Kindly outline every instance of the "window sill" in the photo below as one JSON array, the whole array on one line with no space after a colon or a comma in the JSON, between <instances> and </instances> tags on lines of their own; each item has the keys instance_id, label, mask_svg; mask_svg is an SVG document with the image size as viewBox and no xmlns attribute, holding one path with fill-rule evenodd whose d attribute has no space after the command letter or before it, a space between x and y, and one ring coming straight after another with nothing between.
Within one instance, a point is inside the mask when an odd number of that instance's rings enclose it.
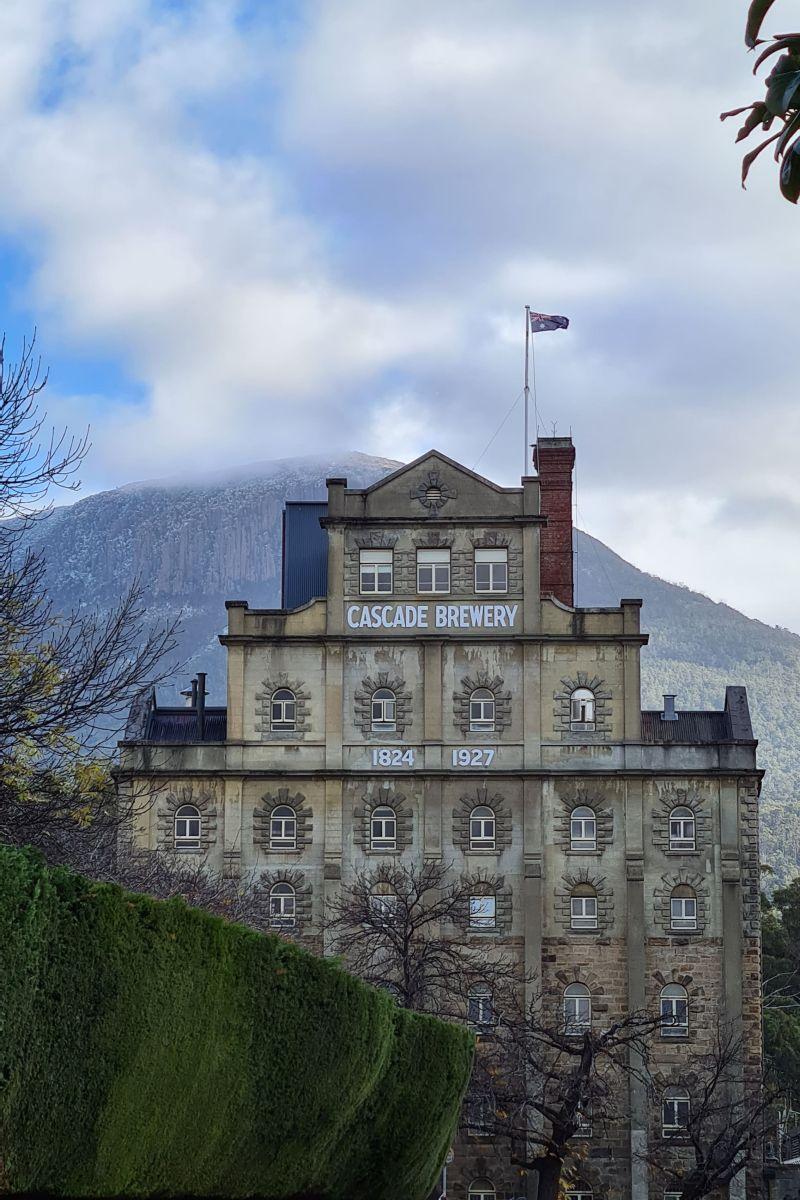
<instances>
[{"instance_id":1,"label":"window sill","mask_svg":"<svg viewBox=\"0 0 800 1200\"><path fill-rule=\"evenodd\" d=\"M294 856L300 856L303 852L302 848L295 847L291 848L267 847L263 847L263 852L270 855L281 856L293 855Z\"/></svg>"}]
</instances>

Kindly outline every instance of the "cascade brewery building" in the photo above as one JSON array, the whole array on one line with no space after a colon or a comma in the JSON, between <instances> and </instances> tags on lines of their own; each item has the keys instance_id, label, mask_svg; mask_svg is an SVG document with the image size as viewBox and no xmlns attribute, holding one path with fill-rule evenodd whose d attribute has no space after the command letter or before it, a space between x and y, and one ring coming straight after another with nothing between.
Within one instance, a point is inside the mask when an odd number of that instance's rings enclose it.
<instances>
[{"instance_id":1,"label":"cascade brewery building","mask_svg":"<svg viewBox=\"0 0 800 1200\"><path fill-rule=\"evenodd\" d=\"M761 1058L758 818L759 773L745 688L729 686L719 711L678 711L670 695L657 711L642 711L640 694L641 600L621 598L618 607L574 607L571 438L540 438L533 457L538 474L504 489L433 450L364 490L348 490L346 479L329 479L327 502L286 505L282 608L263 611L235 598L227 602L227 708L206 707L203 678L189 708L161 708L153 695L134 706L121 748L120 780L155 797L137 819L136 844L204 858L212 869L233 877L255 876L266 891L275 923L314 945L324 905L355 873L393 858L407 864L440 859L458 873L497 880L494 894L477 894L461 936L519 957L528 975L578 1024L648 1008L672 1015L652 1050L664 1089L654 1097L632 1082L624 1121L612 1130L587 1127L573 1198L664 1200L639 1151L681 1124L681 1105L691 1102L681 1063L711 1040L716 1021L739 1023L754 1074ZM533 1186L479 1138L460 1137L447 1177L447 1200L512 1200ZM761 1196L760 1171L731 1183L729 1196Z\"/></svg>"}]
</instances>

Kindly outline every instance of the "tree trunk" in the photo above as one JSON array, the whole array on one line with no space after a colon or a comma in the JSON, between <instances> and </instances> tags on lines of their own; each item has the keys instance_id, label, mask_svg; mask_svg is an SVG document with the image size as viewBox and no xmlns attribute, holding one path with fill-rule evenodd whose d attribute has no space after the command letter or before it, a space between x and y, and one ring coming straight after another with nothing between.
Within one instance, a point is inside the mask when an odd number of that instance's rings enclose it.
<instances>
[{"instance_id":1,"label":"tree trunk","mask_svg":"<svg viewBox=\"0 0 800 1200\"><path fill-rule=\"evenodd\" d=\"M538 1176L538 1195L537 1200L558 1200L563 1162L559 1159L554 1157L548 1157L537 1160L535 1166Z\"/></svg>"}]
</instances>

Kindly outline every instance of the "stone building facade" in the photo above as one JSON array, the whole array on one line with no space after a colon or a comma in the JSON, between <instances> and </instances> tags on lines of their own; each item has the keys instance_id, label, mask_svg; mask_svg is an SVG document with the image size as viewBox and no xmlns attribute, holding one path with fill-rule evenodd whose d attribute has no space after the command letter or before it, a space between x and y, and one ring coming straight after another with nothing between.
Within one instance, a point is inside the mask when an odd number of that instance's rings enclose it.
<instances>
[{"instance_id":1,"label":"stone building facade","mask_svg":"<svg viewBox=\"0 0 800 1200\"><path fill-rule=\"evenodd\" d=\"M303 602L289 609L255 610L239 599L227 602L228 706L205 709L203 683L191 709L163 709L150 697L132 712L119 760L121 781L156 796L135 824L137 845L204 857L211 867L232 876L255 873L269 897L275 922L314 942L325 900L367 863L443 860L456 872L496 878L498 891L473 936L517 955L556 1007L578 994L597 1021L649 1006L674 1005L677 1025L654 1050L666 1097L680 1095L685 1054L708 1038L717 1019L742 1023L751 1066L760 1063L758 834L757 811L760 777L744 687L729 687L719 711L702 712L642 711L640 698L641 600L623 598L617 608L574 607L571 493L574 450L570 439L548 438L536 445L536 471L516 488L501 488L434 451L364 490L348 490L345 479L329 479L321 564ZM613 1130L593 1130L582 1149L578 1198L663 1198L636 1153L648 1140L664 1137L665 1107L631 1083L629 1119ZM447 1179L451 1200L506 1200L533 1193L511 1162L498 1161L492 1147L468 1138L459 1142ZM745 1194L760 1196L759 1172L752 1173ZM731 1185L730 1196L745 1196L741 1178Z\"/></svg>"}]
</instances>

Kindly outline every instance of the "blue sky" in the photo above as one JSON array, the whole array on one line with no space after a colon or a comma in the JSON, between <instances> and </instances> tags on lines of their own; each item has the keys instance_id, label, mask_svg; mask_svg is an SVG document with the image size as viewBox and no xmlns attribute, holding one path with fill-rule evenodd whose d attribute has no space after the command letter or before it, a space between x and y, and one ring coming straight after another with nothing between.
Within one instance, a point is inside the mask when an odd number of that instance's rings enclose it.
<instances>
[{"instance_id":1,"label":"blue sky","mask_svg":"<svg viewBox=\"0 0 800 1200\"><path fill-rule=\"evenodd\" d=\"M558 4L541 0L341 0L271 3L110 0L6 0L0 8L0 142L5 170L0 197L0 300L9 349L34 327L51 370L48 403L53 420L93 428L84 489L306 452L355 449L403 459L434 445L505 483L521 472L520 404L488 450L484 449L522 387L522 306L569 315L572 328L537 341L538 392L547 430L572 431L577 443L580 516L583 526L644 568L690 584L767 620L800 630L797 475L798 411L794 356L800 217L777 193L774 165L766 155L745 193L738 185L740 150L717 114L760 94L741 40L745 1L575 0ZM797 6L777 0L773 25L788 25Z\"/></svg>"}]
</instances>

